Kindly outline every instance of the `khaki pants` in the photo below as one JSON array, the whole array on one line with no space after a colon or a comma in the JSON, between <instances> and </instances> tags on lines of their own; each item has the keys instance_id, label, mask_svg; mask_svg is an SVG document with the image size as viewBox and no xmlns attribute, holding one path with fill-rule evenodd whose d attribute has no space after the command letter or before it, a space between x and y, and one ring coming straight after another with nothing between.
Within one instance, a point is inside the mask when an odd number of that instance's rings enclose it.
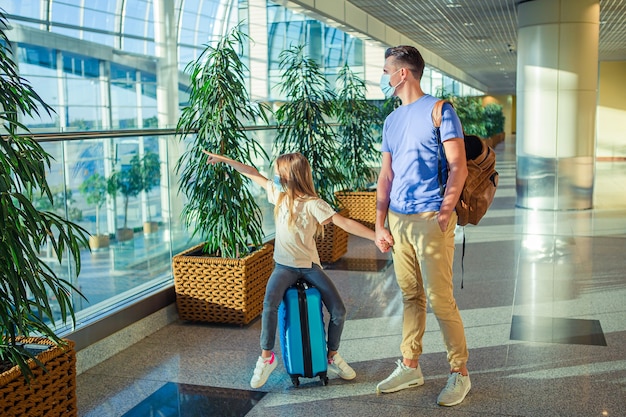
<instances>
[{"instance_id":1,"label":"khaki pants","mask_svg":"<svg viewBox=\"0 0 626 417\"><path fill-rule=\"evenodd\" d=\"M457 218L456 213L452 214L446 233L441 232L437 220L437 212L433 212L405 215L389 211L388 216L390 231L394 237L393 259L396 278L403 295L403 329L401 349L403 357L417 360L422 352L422 340L425 330L427 310L427 298L439 323L447 350L447 357L452 370L464 366L468 359L468 353L463 324L453 293L452 270L454 250L454 234Z\"/></svg>"}]
</instances>

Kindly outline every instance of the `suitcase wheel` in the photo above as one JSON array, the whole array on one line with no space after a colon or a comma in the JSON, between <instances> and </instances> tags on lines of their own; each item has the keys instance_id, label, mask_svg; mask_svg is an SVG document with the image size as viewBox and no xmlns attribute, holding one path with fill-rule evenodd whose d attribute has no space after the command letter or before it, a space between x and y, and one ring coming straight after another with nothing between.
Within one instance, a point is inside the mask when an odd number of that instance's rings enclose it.
<instances>
[{"instance_id":1,"label":"suitcase wheel","mask_svg":"<svg viewBox=\"0 0 626 417\"><path fill-rule=\"evenodd\" d=\"M324 386L327 386L329 382L329 378L326 376L320 376L320 378L322 381Z\"/></svg>"},{"instance_id":2,"label":"suitcase wheel","mask_svg":"<svg viewBox=\"0 0 626 417\"><path fill-rule=\"evenodd\" d=\"M294 377L291 377L292 384L297 388L299 385L299 378L296 376L292 376Z\"/></svg>"}]
</instances>

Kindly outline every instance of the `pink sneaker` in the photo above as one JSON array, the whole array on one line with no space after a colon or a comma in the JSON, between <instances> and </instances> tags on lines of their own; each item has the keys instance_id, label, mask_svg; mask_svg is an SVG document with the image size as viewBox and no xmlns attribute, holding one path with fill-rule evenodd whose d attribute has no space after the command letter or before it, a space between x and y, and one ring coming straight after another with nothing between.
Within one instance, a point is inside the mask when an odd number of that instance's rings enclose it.
<instances>
[{"instance_id":1,"label":"pink sneaker","mask_svg":"<svg viewBox=\"0 0 626 417\"><path fill-rule=\"evenodd\" d=\"M258 358L250 383L252 388L259 388L265 384L269 376L276 367L277 363L274 353L272 351L271 357L268 359L261 357Z\"/></svg>"}]
</instances>

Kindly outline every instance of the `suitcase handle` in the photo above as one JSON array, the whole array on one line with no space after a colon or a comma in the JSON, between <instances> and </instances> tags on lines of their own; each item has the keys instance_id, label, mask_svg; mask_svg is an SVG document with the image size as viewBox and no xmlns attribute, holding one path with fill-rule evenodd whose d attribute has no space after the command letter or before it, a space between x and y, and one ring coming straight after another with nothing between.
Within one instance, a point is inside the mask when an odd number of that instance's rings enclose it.
<instances>
[{"instance_id":1,"label":"suitcase handle","mask_svg":"<svg viewBox=\"0 0 626 417\"><path fill-rule=\"evenodd\" d=\"M305 290L309 288L313 288L314 286L310 284L310 283L303 279L298 279L298 280L294 285L295 287L304 289Z\"/></svg>"}]
</instances>

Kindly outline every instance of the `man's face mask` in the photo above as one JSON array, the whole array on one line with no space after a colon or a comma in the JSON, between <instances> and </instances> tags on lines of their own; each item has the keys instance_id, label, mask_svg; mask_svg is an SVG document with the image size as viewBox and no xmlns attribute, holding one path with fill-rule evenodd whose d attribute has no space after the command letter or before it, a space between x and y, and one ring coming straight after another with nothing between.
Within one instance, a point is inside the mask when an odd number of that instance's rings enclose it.
<instances>
[{"instance_id":1,"label":"man's face mask","mask_svg":"<svg viewBox=\"0 0 626 417\"><path fill-rule=\"evenodd\" d=\"M383 73L381 77L380 83L380 87L382 91L385 96L385 98L389 98L393 96L395 92L396 87L402 83L402 81L401 81L397 84L395 86L391 86L390 84L390 80L391 76L395 74L401 70L402 68L398 69L398 70L391 74Z\"/></svg>"}]
</instances>

